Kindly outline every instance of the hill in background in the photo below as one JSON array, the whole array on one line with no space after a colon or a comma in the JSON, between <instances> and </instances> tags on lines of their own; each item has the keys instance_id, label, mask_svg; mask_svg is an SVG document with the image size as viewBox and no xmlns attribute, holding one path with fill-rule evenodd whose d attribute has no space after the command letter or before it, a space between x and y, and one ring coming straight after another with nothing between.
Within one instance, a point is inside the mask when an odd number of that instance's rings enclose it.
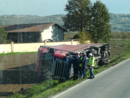
<instances>
[{"instance_id":1,"label":"hill in background","mask_svg":"<svg viewBox=\"0 0 130 98\"><path fill-rule=\"evenodd\" d=\"M112 31L115 32L120 32L125 31L123 32L130 31L130 14L110 14L111 19L110 17L110 23L112 26Z\"/></svg>"},{"instance_id":2,"label":"hill in background","mask_svg":"<svg viewBox=\"0 0 130 98\"><path fill-rule=\"evenodd\" d=\"M39 23L45 23L54 22L60 25L61 26L63 26L64 22L63 24L62 17L66 16L64 15L60 15L44 16L44 17L33 15L3 15L1 16L0 17L0 25L5 25L20 24L24 24ZM123 32L130 31L130 14L114 14L110 13L110 23L112 27L111 27L113 32Z\"/></svg>"}]
</instances>

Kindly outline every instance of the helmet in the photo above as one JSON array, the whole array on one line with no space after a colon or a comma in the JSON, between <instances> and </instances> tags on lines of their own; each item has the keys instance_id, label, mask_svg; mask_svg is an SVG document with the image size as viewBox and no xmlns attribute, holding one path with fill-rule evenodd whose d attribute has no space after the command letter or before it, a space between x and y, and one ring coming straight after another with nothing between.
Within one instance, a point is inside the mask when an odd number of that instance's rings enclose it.
<instances>
[{"instance_id":1,"label":"helmet","mask_svg":"<svg viewBox=\"0 0 130 98\"><path fill-rule=\"evenodd\" d=\"M93 56L92 53L89 53L89 56Z\"/></svg>"},{"instance_id":2,"label":"helmet","mask_svg":"<svg viewBox=\"0 0 130 98\"><path fill-rule=\"evenodd\" d=\"M86 53L84 52L81 53L84 55L86 55Z\"/></svg>"}]
</instances>

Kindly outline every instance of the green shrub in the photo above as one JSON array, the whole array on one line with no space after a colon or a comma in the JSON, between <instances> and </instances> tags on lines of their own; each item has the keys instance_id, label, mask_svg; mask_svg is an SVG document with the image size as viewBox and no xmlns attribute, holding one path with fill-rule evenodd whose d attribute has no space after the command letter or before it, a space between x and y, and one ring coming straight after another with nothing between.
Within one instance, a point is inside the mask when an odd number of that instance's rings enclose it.
<instances>
[{"instance_id":1,"label":"green shrub","mask_svg":"<svg viewBox=\"0 0 130 98\"><path fill-rule=\"evenodd\" d=\"M11 96L6 97L8 98L27 98L25 96L17 93Z\"/></svg>"}]
</instances>

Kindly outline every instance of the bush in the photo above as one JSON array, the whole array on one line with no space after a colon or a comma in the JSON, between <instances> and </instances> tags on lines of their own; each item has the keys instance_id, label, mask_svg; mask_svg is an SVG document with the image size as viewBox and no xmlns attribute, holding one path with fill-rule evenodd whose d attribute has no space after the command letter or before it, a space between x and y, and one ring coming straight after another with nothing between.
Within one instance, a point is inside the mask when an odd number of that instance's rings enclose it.
<instances>
[{"instance_id":1,"label":"bush","mask_svg":"<svg viewBox=\"0 0 130 98\"><path fill-rule=\"evenodd\" d=\"M80 39L79 42L80 40L80 44L85 44L87 40L91 40L91 36L88 31L87 33L84 29L83 32L79 32L78 35Z\"/></svg>"}]
</instances>

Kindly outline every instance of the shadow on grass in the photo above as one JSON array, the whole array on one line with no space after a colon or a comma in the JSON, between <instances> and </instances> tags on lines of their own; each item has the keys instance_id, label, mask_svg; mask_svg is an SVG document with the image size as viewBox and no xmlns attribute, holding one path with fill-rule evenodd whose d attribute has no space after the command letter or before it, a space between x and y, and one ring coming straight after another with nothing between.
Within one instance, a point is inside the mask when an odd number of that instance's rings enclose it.
<instances>
[{"instance_id":1,"label":"shadow on grass","mask_svg":"<svg viewBox=\"0 0 130 98\"><path fill-rule=\"evenodd\" d=\"M13 92L0 92L0 97L3 96L4 97L14 94Z\"/></svg>"}]
</instances>

